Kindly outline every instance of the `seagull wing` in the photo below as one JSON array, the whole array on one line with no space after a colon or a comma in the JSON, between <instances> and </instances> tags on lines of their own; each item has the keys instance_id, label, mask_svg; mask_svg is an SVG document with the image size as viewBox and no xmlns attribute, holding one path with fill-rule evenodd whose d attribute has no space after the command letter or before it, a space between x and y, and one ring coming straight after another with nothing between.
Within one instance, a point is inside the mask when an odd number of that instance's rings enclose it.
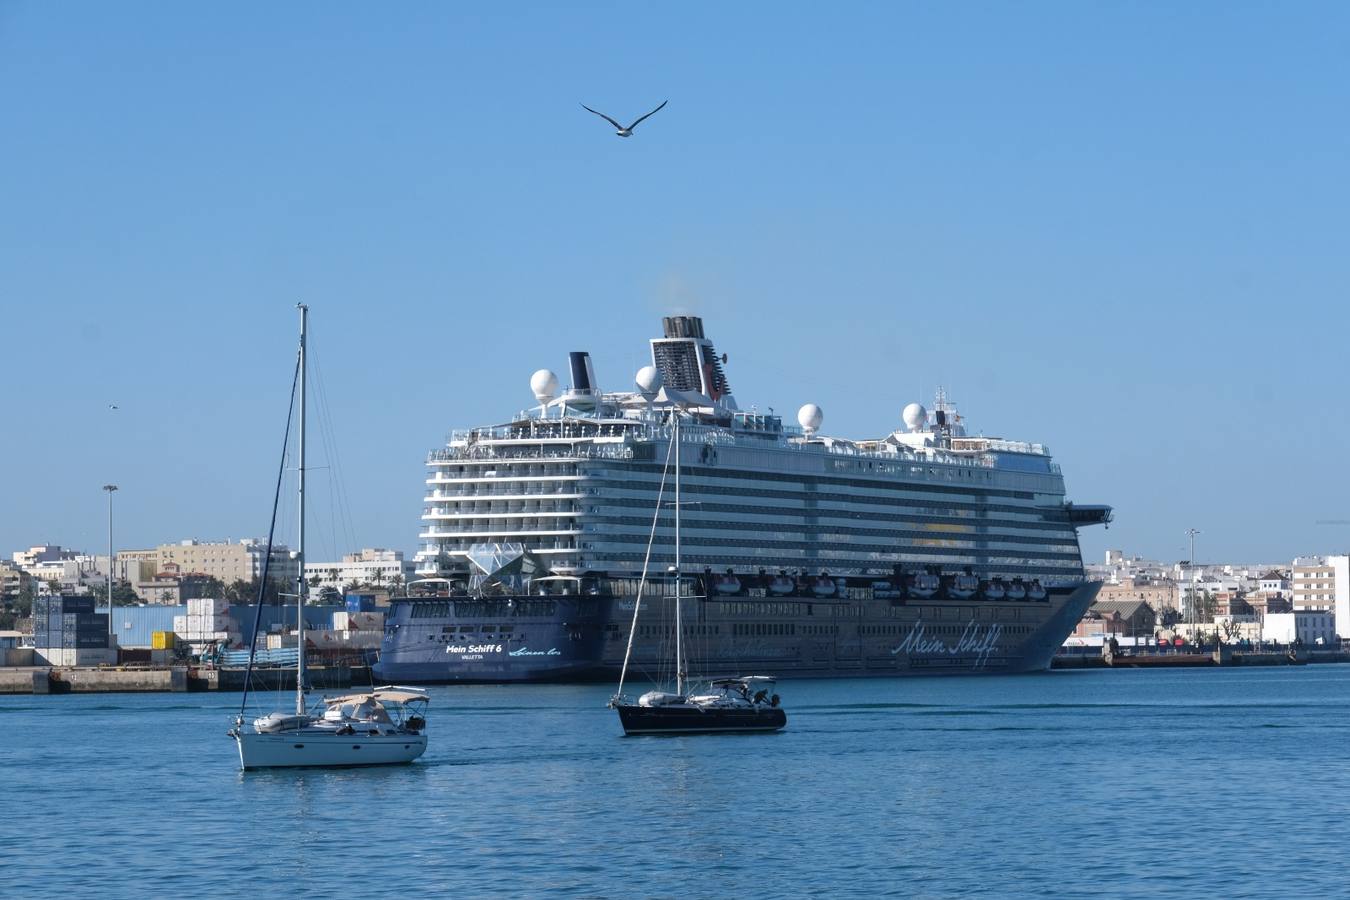
<instances>
[{"instance_id":1,"label":"seagull wing","mask_svg":"<svg viewBox=\"0 0 1350 900\"><path fill-rule=\"evenodd\" d=\"M617 130L623 130L623 127L616 121L606 115L588 107L584 104L581 104L584 109L604 119L612 124Z\"/></svg>"},{"instance_id":2,"label":"seagull wing","mask_svg":"<svg viewBox=\"0 0 1350 900\"><path fill-rule=\"evenodd\" d=\"M636 128L638 124L639 124L647 118L659 111L669 102L666 100L656 108L650 112L644 115L632 123L628 128L630 131Z\"/></svg>"}]
</instances>

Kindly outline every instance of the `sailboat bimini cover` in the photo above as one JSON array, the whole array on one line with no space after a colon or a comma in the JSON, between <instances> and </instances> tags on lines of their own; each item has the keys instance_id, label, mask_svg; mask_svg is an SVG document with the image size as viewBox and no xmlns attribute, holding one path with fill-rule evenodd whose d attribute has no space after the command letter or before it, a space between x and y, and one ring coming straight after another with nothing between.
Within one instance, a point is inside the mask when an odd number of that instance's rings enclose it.
<instances>
[{"instance_id":1,"label":"sailboat bimini cover","mask_svg":"<svg viewBox=\"0 0 1350 900\"><path fill-rule=\"evenodd\" d=\"M547 566L525 548L524 544L515 542L507 543L477 543L470 547L466 554L469 561L476 570L471 577L471 588L477 589L489 584L500 583L512 588L521 589L527 585L529 579L548 571Z\"/></svg>"}]
</instances>

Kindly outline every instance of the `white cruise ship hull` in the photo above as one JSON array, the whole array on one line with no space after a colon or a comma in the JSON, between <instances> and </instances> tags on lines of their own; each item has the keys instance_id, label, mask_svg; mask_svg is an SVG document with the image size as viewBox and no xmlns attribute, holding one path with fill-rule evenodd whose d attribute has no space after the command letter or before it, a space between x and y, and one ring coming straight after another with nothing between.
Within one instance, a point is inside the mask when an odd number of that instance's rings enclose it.
<instances>
[{"instance_id":1,"label":"white cruise ship hull","mask_svg":"<svg viewBox=\"0 0 1350 900\"><path fill-rule=\"evenodd\" d=\"M274 733L243 732L235 734L242 770L288 767L346 767L403 764L412 762L424 754L427 744L427 735L402 733L374 735L360 733L340 735L328 730L304 730Z\"/></svg>"}]
</instances>

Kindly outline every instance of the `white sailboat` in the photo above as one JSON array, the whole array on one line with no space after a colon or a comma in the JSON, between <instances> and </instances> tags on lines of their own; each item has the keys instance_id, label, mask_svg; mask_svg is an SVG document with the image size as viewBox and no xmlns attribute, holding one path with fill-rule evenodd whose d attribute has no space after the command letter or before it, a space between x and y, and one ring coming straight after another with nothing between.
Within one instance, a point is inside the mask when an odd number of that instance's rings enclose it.
<instances>
[{"instance_id":1,"label":"white sailboat","mask_svg":"<svg viewBox=\"0 0 1350 900\"><path fill-rule=\"evenodd\" d=\"M674 564L670 570L674 578L675 630L675 692L649 690L634 702L622 693L629 665L641 602L641 586L635 604L633 621L618 688L609 705L618 712L625 735L686 734L729 732L771 732L781 730L786 724L786 714L773 690L776 679L765 676L746 676L715 679L700 693L686 692L687 676L683 637L681 550L681 465L680 409L672 408L672 440L674 460ZM664 476L641 579L645 583L664 487Z\"/></svg>"},{"instance_id":2,"label":"white sailboat","mask_svg":"<svg viewBox=\"0 0 1350 900\"><path fill-rule=\"evenodd\" d=\"M244 712L248 699L248 678L239 714L229 734L236 741L242 770L274 767L339 767L411 763L425 752L427 745L425 712L430 696L420 689L388 686L323 700L325 708L312 715L306 704L304 617L307 584L304 574L305 530L305 449L307 305L300 304L300 338L297 374L299 393L298 466L299 522L296 594L298 641L295 706L293 712L276 711L253 721L251 730L245 728ZM261 584L266 585L273 535L269 530L268 550L263 567ZM274 500L273 529L276 517ZM250 674L253 656L250 652Z\"/></svg>"}]
</instances>

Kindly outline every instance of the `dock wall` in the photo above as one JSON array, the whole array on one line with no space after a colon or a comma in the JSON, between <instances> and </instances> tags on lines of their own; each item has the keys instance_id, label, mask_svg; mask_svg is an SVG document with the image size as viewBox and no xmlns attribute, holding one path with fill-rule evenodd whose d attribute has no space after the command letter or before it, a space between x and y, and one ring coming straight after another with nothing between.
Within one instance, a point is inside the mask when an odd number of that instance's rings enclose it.
<instances>
[{"instance_id":1,"label":"dock wall","mask_svg":"<svg viewBox=\"0 0 1350 900\"><path fill-rule=\"evenodd\" d=\"M190 667L109 667L87 668L39 666L0 668L0 694L132 693L137 692L233 691L243 690L245 670ZM370 671L367 667L327 666L307 669L307 681L313 689L345 689L354 685L372 685ZM254 670L251 681L255 690L293 690L295 686L295 670L273 669Z\"/></svg>"}]
</instances>

